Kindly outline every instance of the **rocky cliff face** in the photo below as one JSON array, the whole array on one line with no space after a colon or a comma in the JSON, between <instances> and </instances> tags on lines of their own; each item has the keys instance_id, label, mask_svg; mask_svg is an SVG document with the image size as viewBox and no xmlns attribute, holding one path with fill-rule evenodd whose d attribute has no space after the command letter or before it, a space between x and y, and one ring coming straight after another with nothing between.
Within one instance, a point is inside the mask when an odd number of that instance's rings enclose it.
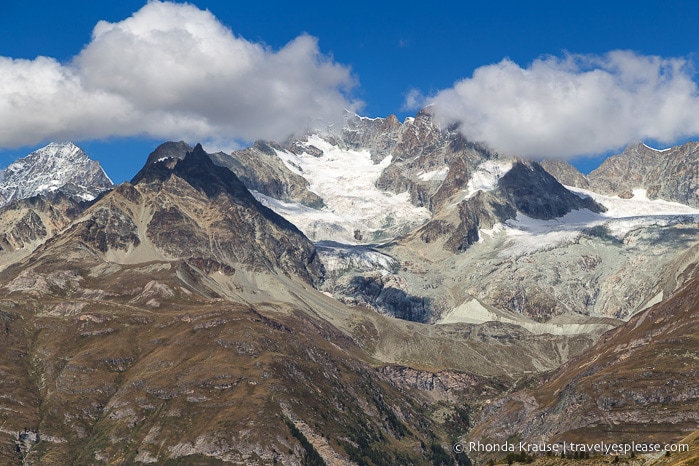
<instances>
[{"instance_id":1,"label":"rocky cliff face","mask_svg":"<svg viewBox=\"0 0 699 466\"><path fill-rule=\"evenodd\" d=\"M89 159L85 153L78 147L71 143L52 143L47 146L38 150L15 162L0 172L0 206L5 205L13 200L26 198L42 194L60 191L78 200L92 200L100 193L113 187L113 184L102 169L99 163Z\"/></svg>"},{"instance_id":2,"label":"rocky cliff face","mask_svg":"<svg viewBox=\"0 0 699 466\"><path fill-rule=\"evenodd\" d=\"M391 163L384 169L376 182L376 186L383 190L398 194L407 192L412 203L419 207L425 207L434 212L440 208L447 199L466 186L472 173L480 163L486 160L497 159L498 155L481 146L464 139L458 131L440 128L434 122L431 110L427 108L422 110L413 118L409 118L402 124L393 116L372 119L357 117L348 118L346 125L341 133L329 133L334 139L352 149L369 151L376 163L391 155Z\"/></svg>"},{"instance_id":3,"label":"rocky cliff face","mask_svg":"<svg viewBox=\"0 0 699 466\"><path fill-rule=\"evenodd\" d=\"M629 146L621 154L610 157L598 168L589 174L590 189L597 192L631 198L634 189L645 189L648 199L661 199L677 202L699 208L699 143L689 142L683 145L663 150L653 149L643 144Z\"/></svg>"},{"instance_id":4,"label":"rocky cliff face","mask_svg":"<svg viewBox=\"0 0 699 466\"><path fill-rule=\"evenodd\" d=\"M13 201L0 209L0 270L18 261L32 253L39 246L66 227L86 208L86 203L78 202L58 190L57 192Z\"/></svg>"},{"instance_id":5,"label":"rocky cliff face","mask_svg":"<svg viewBox=\"0 0 699 466\"><path fill-rule=\"evenodd\" d=\"M525 163L517 161L508 172L498 180L498 191L506 201L515 207L517 211L522 213L531 218L543 220L549 220L562 217L574 210L586 209L597 213L604 212L606 209L589 197L581 197L571 192L563 186L539 164L535 162Z\"/></svg>"},{"instance_id":6,"label":"rocky cliff face","mask_svg":"<svg viewBox=\"0 0 699 466\"><path fill-rule=\"evenodd\" d=\"M541 167L554 177L562 184L566 186L571 186L585 189L589 189L589 181L586 176L569 163L563 161L547 159L540 162Z\"/></svg>"},{"instance_id":7,"label":"rocky cliff face","mask_svg":"<svg viewBox=\"0 0 699 466\"><path fill-rule=\"evenodd\" d=\"M301 176L288 169L277 155L275 150L285 150L277 144L257 141L252 147L234 152L229 155L222 153L212 154L212 159L216 164L227 167L238 176L248 189L256 191L273 198L288 202L297 202L308 207L318 209L323 207L323 200L317 194L310 191L308 181Z\"/></svg>"}]
</instances>

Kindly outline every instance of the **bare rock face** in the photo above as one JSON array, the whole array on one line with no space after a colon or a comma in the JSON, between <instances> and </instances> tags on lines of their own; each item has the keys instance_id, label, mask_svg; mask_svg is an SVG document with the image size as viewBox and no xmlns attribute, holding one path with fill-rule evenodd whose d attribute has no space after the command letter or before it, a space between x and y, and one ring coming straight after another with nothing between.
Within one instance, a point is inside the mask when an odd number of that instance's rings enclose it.
<instances>
[{"instance_id":1,"label":"bare rock face","mask_svg":"<svg viewBox=\"0 0 699 466\"><path fill-rule=\"evenodd\" d=\"M385 118L366 118L355 115L348 115L345 126L342 129L335 142L341 142L351 149L360 150L365 149L370 151L376 163L391 154L400 137L401 125L395 115L390 115Z\"/></svg>"},{"instance_id":2,"label":"bare rock face","mask_svg":"<svg viewBox=\"0 0 699 466\"><path fill-rule=\"evenodd\" d=\"M433 312L433 307L431 299L409 294L402 289L392 276L383 277L379 274L352 276L347 282L340 281L332 288L343 302L352 305L364 305L372 308L381 313L405 320L417 322L428 322Z\"/></svg>"},{"instance_id":3,"label":"bare rock face","mask_svg":"<svg viewBox=\"0 0 699 466\"><path fill-rule=\"evenodd\" d=\"M452 252L460 252L465 250L480 239L479 229L491 229L496 224L516 217L516 208L492 193L479 191L472 197L461 202L458 206L458 216L438 215L415 233L426 244L442 240L444 248Z\"/></svg>"},{"instance_id":4,"label":"bare rock face","mask_svg":"<svg viewBox=\"0 0 699 466\"><path fill-rule=\"evenodd\" d=\"M27 255L49 238L68 225L86 208L86 204L78 202L59 191L57 192L13 201L4 207L0 209L0 264L4 263L5 259L21 257Z\"/></svg>"},{"instance_id":5,"label":"bare rock face","mask_svg":"<svg viewBox=\"0 0 699 466\"><path fill-rule=\"evenodd\" d=\"M391 150L393 157L391 164L386 168L377 182L377 186L388 191L396 193L408 192L413 205L427 208L435 212L452 196L466 186L472 172L478 164L485 160L497 158L496 154L479 145L465 140L459 132L440 128L434 122L428 108L419 112L414 119L409 119L398 128Z\"/></svg>"},{"instance_id":6,"label":"bare rock face","mask_svg":"<svg viewBox=\"0 0 699 466\"><path fill-rule=\"evenodd\" d=\"M79 236L82 241L95 247L99 252L104 253L110 250L127 250L130 248L137 247L140 243L137 226L127 213L115 206L112 205L107 207L95 209L91 214L88 220L79 223L74 230Z\"/></svg>"},{"instance_id":7,"label":"bare rock face","mask_svg":"<svg viewBox=\"0 0 699 466\"><path fill-rule=\"evenodd\" d=\"M180 160L184 158L189 151L190 153L193 149L190 145L183 141L173 142L175 141L169 141L158 146L148 157L146 162L146 166L158 162L165 162L169 159L173 159L173 161Z\"/></svg>"},{"instance_id":8,"label":"bare rock face","mask_svg":"<svg viewBox=\"0 0 699 466\"><path fill-rule=\"evenodd\" d=\"M446 370L434 372L402 366L389 365L381 368L381 373L385 375L395 384L400 387L417 389L427 393L435 400L442 400L457 399L465 396L471 399L483 399L498 395L507 385L494 379L464 372Z\"/></svg>"},{"instance_id":9,"label":"bare rock face","mask_svg":"<svg viewBox=\"0 0 699 466\"><path fill-rule=\"evenodd\" d=\"M286 167L280 158L276 154L275 149L284 150L275 143L268 143L258 140L252 147L234 152L229 155L222 153L211 154L211 158L216 164L228 168L236 174L248 189L257 191L273 198L288 202L298 202L306 206L317 209L323 207L323 201L319 196L308 189L308 182L302 177L294 173Z\"/></svg>"},{"instance_id":10,"label":"bare rock face","mask_svg":"<svg viewBox=\"0 0 699 466\"><path fill-rule=\"evenodd\" d=\"M572 165L564 161L547 159L540 162L540 164L544 169L561 183L566 186L571 186L585 189L589 189L589 182L586 176L584 175Z\"/></svg>"},{"instance_id":11,"label":"bare rock face","mask_svg":"<svg viewBox=\"0 0 699 466\"><path fill-rule=\"evenodd\" d=\"M588 175L590 187L593 191L611 195L620 195L624 193L630 193L635 189L645 189L648 199L661 199L678 202L694 207L699 207L699 143L689 142L683 145L660 151L641 144L629 146L621 154L610 157L599 167Z\"/></svg>"},{"instance_id":12,"label":"bare rock face","mask_svg":"<svg viewBox=\"0 0 699 466\"><path fill-rule=\"evenodd\" d=\"M60 191L77 200L92 200L100 193L112 188L113 184L102 169L99 163L89 159L83 151L72 143L52 143L47 146L38 150L15 162L0 172L0 206L5 205L13 200L28 198L36 195Z\"/></svg>"},{"instance_id":13,"label":"bare rock face","mask_svg":"<svg viewBox=\"0 0 699 466\"><path fill-rule=\"evenodd\" d=\"M519 211L531 218L546 220L562 217L573 210L586 209L598 213L607 210L588 197L582 198L568 190L539 164L535 162L516 162L511 170L498 181L499 191L504 199Z\"/></svg>"}]
</instances>

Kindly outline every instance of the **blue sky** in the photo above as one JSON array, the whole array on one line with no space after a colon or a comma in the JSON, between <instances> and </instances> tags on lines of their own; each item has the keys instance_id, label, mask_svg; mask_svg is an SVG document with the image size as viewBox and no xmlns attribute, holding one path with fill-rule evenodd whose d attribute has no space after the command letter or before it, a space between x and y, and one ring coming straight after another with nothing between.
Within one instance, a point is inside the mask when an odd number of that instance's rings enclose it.
<instances>
[{"instance_id":1,"label":"blue sky","mask_svg":"<svg viewBox=\"0 0 699 466\"><path fill-rule=\"evenodd\" d=\"M12 85L33 99L0 107L0 119L11 123L4 136L0 133L0 162L2 166L57 137L71 138L101 163L116 183L132 178L157 144L168 139L206 140L209 147L231 147L246 140L294 131L286 122L309 122L315 116L331 118L331 111L342 106L356 106L359 113L370 116L411 116L419 105L436 102L444 105L444 118L468 122L468 136L498 144L504 152L567 158L586 171L609 152L639 139L658 146L686 140L699 134L695 65L699 45L694 24L699 15L699 1L667 1L564 2L480 1L445 2L431 6L423 2L285 2L191 1L192 9L144 9L145 1L107 0L88 2L69 0L60 2L32 1L3 4L0 24L0 99L10 99ZM137 11L141 22L127 23L140 34L153 18L169 16L166 30L191 17L206 25L221 25L218 35L204 38L214 42L232 32L227 44L208 62L187 56L192 64L187 70L171 69L168 76L155 78L138 70L147 68L148 49L143 47L143 55L129 54L128 35L113 33ZM203 92L192 69L216 67L225 66L214 78L210 94ZM252 58L251 78L234 78L239 47ZM584 100L563 106L546 91L554 87L570 103L571 85L579 98L602 102L588 109ZM174 102L169 95L150 97L165 86L158 79L172 79L174 90L193 97ZM175 34L153 36L144 36L161 48L171 36L175 56L186 41ZM59 94L44 91L64 78L79 87ZM269 98L271 90L290 83L281 96L291 96L287 107ZM101 19L113 25L101 29L100 40L93 40L93 30ZM45 128L53 114L67 125ZM45 76L30 82L15 77L23 73ZM632 72L645 78L642 84L625 79ZM636 117L657 108L661 116ZM532 117L527 127L519 124L522 118ZM212 16L202 16L196 11L208 9ZM519 104L504 114L511 102ZM405 107L410 95L414 107ZM580 121L581 132L572 131ZM124 67L112 66L123 59Z\"/></svg>"}]
</instances>

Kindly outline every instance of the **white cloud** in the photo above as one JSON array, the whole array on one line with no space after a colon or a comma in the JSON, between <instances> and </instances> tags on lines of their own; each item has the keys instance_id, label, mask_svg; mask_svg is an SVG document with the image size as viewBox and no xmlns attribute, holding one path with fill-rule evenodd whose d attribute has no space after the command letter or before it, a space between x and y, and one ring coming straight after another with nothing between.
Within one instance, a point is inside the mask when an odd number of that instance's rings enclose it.
<instances>
[{"instance_id":1,"label":"white cloud","mask_svg":"<svg viewBox=\"0 0 699 466\"><path fill-rule=\"evenodd\" d=\"M404 104L403 105L402 110L415 110L420 108L424 106L426 100L422 93L418 89L412 88L405 94Z\"/></svg>"},{"instance_id":2,"label":"white cloud","mask_svg":"<svg viewBox=\"0 0 699 466\"><path fill-rule=\"evenodd\" d=\"M427 101L434 104L437 116L445 123L461 122L460 130L470 139L484 142L502 152L527 157L550 157L563 158L607 152L635 141L651 139L669 144L682 137L699 134L699 94L690 64L682 59L640 55L627 51L614 51L602 56L570 55L563 58L543 57L524 69L508 59L476 69L472 77L458 82L451 88L442 91Z\"/></svg>"},{"instance_id":3,"label":"white cloud","mask_svg":"<svg viewBox=\"0 0 699 466\"><path fill-rule=\"evenodd\" d=\"M100 22L95 26L91 42L69 63L62 64L51 58L39 57L34 60L17 60L0 56L0 147L15 147L38 143L44 140L89 139L113 136L147 135L159 138L215 141L220 144L238 139L282 139L291 134L341 117L344 109L355 110L360 104L347 96L356 83L348 68L321 54L315 38L302 34L278 51L237 37L209 12L200 10L193 5L151 1L129 18L117 23Z\"/></svg>"}]
</instances>

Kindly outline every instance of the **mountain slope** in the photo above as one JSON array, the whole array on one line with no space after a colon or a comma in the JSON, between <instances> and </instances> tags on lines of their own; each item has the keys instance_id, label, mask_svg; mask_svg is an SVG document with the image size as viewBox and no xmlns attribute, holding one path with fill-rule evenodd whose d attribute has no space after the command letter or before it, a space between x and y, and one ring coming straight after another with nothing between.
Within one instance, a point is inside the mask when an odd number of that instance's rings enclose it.
<instances>
[{"instance_id":1,"label":"mountain slope","mask_svg":"<svg viewBox=\"0 0 699 466\"><path fill-rule=\"evenodd\" d=\"M633 317L629 322L604 335L600 342L583 355L572 359L535 389L522 390L502 398L483 411L479 424L470 436L475 439L498 442L513 437L532 442L579 441L589 443L600 441L629 442L676 442L699 427L699 391L695 382L699 376L696 360L699 353L699 280L695 279L670 299Z\"/></svg>"},{"instance_id":2,"label":"mountain slope","mask_svg":"<svg viewBox=\"0 0 699 466\"><path fill-rule=\"evenodd\" d=\"M97 162L89 159L83 151L72 143L52 143L47 146L38 150L15 162L0 172L0 206L5 205L13 200L26 198L50 192L60 191L76 199L83 200L92 200L100 193L113 187L113 184Z\"/></svg>"},{"instance_id":3,"label":"mountain slope","mask_svg":"<svg viewBox=\"0 0 699 466\"><path fill-rule=\"evenodd\" d=\"M564 161L547 159L541 161L540 164L545 170L553 176L563 185L586 189L589 189L589 182L586 176L582 174L579 170L570 164Z\"/></svg>"},{"instance_id":4,"label":"mountain slope","mask_svg":"<svg viewBox=\"0 0 699 466\"><path fill-rule=\"evenodd\" d=\"M366 118L348 114L343 127L331 127L281 143L258 141L252 148L230 154L216 154L214 158L217 164L229 167L239 175L249 189L254 190L258 199L294 223L313 241L331 240L352 243L366 243L386 241L404 234L426 222L431 212L467 182L469 174L482 160L497 156L483 148L468 142L456 131L442 130L435 125L429 112L425 110L401 123L392 115L386 118Z\"/></svg>"},{"instance_id":5,"label":"mountain slope","mask_svg":"<svg viewBox=\"0 0 699 466\"><path fill-rule=\"evenodd\" d=\"M63 249L67 261L92 261L91 256L96 254L104 259L120 263L137 263L152 260L185 260L207 272L216 271L229 274L236 269L289 274L313 283L322 279L322 266L316 257L315 249L294 226L257 202L232 172L214 165L201 147L197 147L183 159L155 159L148 162L130 184L126 183L104 196L87 210L64 232L52 238L35 252L38 258L48 250Z\"/></svg>"},{"instance_id":6,"label":"mountain slope","mask_svg":"<svg viewBox=\"0 0 699 466\"><path fill-rule=\"evenodd\" d=\"M569 191L536 162L517 161L508 165L505 173L497 174L491 185L482 184L477 190L470 188L466 194L451 200L458 204L458 222L454 216L454 204L435 215L435 219L419 229L416 233L426 243L442 240L445 248L453 252L463 251L481 239L480 230L491 230L494 226L517 218L518 212L532 219L550 220L562 217L574 210L586 209L598 213L602 212L606 209L587 196L581 197Z\"/></svg>"},{"instance_id":7,"label":"mountain slope","mask_svg":"<svg viewBox=\"0 0 699 466\"><path fill-rule=\"evenodd\" d=\"M417 401L403 395L369 365L369 358L347 336L324 321L283 303L249 305L202 296L192 284L182 282L198 275L180 262L151 262L126 266L107 262L81 263L82 268L47 262L48 250L33 270L41 275L21 274L4 289L0 306L4 332L0 344L3 353L2 408L15 414L3 420L0 449L4 464L19 461L46 464L185 462L189 464L220 464L224 462L301 464L304 457L319 455L327 462L383 458L383 462L427 464L432 453L419 446L434 442L431 424ZM27 426L33 436L15 452L15 442Z\"/></svg>"},{"instance_id":8,"label":"mountain slope","mask_svg":"<svg viewBox=\"0 0 699 466\"><path fill-rule=\"evenodd\" d=\"M225 461L300 464L304 458L324 458L326 462L383 458L381 462L427 464L435 450L420 448L435 441L419 405L404 396L368 364L371 359L345 334L311 313L296 309L292 300L282 301L283 293L299 292L322 279L323 271L312 244L285 220L259 204L232 172L214 165L199 145L181 159L152 158L131 183L125 183L100 198L67 227L43 243L30 256L1 272L0 317L3 323L2 352L2 409L16 413L2 422L0 455L8 462L52 464L175 461L215 464ZM258 301L252 307L245 298Z\"/></svg>"},{"instance_id":9,"label":"mountain slope","mask_svg":"<svg viewBox=\"0 0 699 466\"><path fill-rule=\"evenodd\" d=\"M20 260L30 254L35 248L70 224L86 207L85 203L80 203L59 191L54 193L13 201L0 209L0 269Z\"/></svg>"},{"instance_id":10,"label":"mountain slope","mask_svg":"<svg viewBox=\"0 0 699 466\"><path fill-rule=\"evenodd\" d=\"M258 140L252 147L236 151L229 155L222 153L212 154L212 160L217 164L231 169L249 189L285 202L297 202L306 207L320 209L324 205L322 199L316 194L309 190L309 182L300 175L291 171L277 154L275 150L284 150L280 145L270 144Z\"/></svg>"}]
</instances>

